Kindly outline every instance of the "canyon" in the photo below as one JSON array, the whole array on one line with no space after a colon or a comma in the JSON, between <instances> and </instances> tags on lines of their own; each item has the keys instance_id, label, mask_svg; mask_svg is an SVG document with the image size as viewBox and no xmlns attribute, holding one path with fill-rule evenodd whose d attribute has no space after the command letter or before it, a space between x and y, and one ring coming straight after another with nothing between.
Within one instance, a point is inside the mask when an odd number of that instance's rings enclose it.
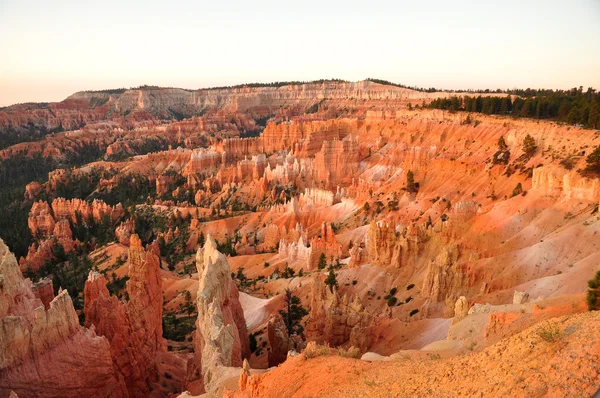
<instances>
[{"instance_id":1,"label":"canyon","mask_svg":"<svg viewBox=\"0 0 600 398\"><path fill-rule=\"evenodd\" d=\"M359 82L324 81L276 86L190 90L155 87L76 93L59 103L14 105L0 110L0 138L8 143L0 148L0 167L24 177L8 182L20 194L8 204L14 221L0 235L0 396L39 397L172 397L217 396L240 397L299 396L479 395L556 396L592 395L598 388L600 344L598 311L586 311L587 282L600 270L600 177L588 171L589 157L600 144L600 131L549 121L432 109L426 104L454 93L419 91L367 80ZM523 144L532 138L533 150Z\"/></svg>"}]
</instances>

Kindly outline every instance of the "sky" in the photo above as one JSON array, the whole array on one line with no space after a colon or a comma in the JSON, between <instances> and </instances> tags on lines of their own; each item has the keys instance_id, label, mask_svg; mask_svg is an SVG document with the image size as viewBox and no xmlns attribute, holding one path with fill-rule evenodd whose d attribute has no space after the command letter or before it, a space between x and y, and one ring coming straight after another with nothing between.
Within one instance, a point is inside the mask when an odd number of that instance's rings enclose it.
<instances>
[{"instance_id":1,"label":"sky","mask_svg":"<svg viewBox=\"0 0 600 398\"><path fill-rule=\"evenodd\" d=\"M143 1L111 0L0 0L0 106L16 103L60 101L76 91L138 86L144 84L195 89L205 87L246 83L334 78L356 81L371 77L413 86L449 89L508 88L569 88L579 86L600 88L600 0L472 0L445 0L413 1L395 0L344 1L196 0Z\"/></svg>"}]
</instances>

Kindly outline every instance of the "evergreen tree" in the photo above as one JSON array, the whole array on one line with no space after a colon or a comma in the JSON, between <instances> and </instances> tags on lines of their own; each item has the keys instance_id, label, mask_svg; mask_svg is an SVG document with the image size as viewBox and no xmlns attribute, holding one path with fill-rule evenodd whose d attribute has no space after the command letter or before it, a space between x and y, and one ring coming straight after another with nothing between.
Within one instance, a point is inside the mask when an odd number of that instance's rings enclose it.
<instances>
[{"instance_id":1,"label":"evergreen tree","mask_svg":"<svg viewBox=\"0 0 600 398\"><path fill-rule=\"evenodd\" d=\"M501 136L498 141L498 145L499 149L504 150L508 148L508 147L503 136Z\"/></svg>"},{"instance_id":2,"label":"evergreen tree","mask_svg":"<svg viewBox=\"0 0 600 398\"><path fill-rule=\"evenodd\" d=\"M588 281L588 286L589 288L587 294L587 299L588 309L591 311L596 310L600 310L600 271L598 271L593 279Z\"/></svg>"},{"instance_id":3,"label":"evergreen tree","mask_svg":"<svg viewBox=\"0 0 600 398\"><path fill-rule=\"evenodd\" d=\"M279 311L282 317L289 335L297 334L303 337L303 332L304 328L301 324L301 319L308 315L308 311L303 307L302 307L300 299L294 295L290 289L286 289L284 297L285 309Z\"/></svg>"},{"instance_id":4,"label":"evergreen tree","mask_svg":"<svg viewBox=\"0 0 600 398\"><path fill-rule=\"evenodd\" d=\"M323 269L327 266L327 262L325 253L321 253L321 254L318 261L318 268L319 270Z\"/></svg>"},{"instance_id":5,"label":"evergreen tree","mask_svg":"<svg viewBox=\"0 0 600 398\"><path fill-rule=\"evenodd\" d=\"M327 277L324 282L327 286L329 286L331 292L333 293L333 289L334 287L338 288L338 285L335 272L334 273L333 267L329 267L329 273Z\"/></svg>"},{"instance_id":6,"label":"evergreen tree","mask_svg":"<svg viewBox=\"0 0 600 398\"><path fill-rule=\"evenodd\" d=\"M600 146L598 146L594 151L587 156L586 161L587 165L585 169L586 172L596 173L600 173Z\"/></svg>"},{"instance_id":7,"label":"evergreen tree","mask_svg":"<svg viewBox=\"0 0 600 398\"><path fill-rule=\"evenodd\" d=\"M537 148L535 141L531 135L527 134L523 142L523 151L530 157L534 154Z\"/></svg>"},{"instance_id":8,"label":"evergreen tree","mask_svg":"<svg viewBox=\"0 0 600 398\"><path fill-rule=\"evenodd\" d=\"M407 191L411 193L416 193L418 190L418 188L414 180L414 175L412 171L413 170L408 170L407 175Z\"/></svg>"}]
</instances>

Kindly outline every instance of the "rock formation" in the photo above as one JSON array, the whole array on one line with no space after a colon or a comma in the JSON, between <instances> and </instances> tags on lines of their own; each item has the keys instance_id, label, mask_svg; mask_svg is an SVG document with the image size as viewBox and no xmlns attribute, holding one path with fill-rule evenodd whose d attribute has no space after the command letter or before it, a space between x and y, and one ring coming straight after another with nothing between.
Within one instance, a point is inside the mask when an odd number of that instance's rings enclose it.
<instances>
[{"instance_id":1,"label":"rock formation","mask_svg":"<svg viewBox=\"0 0 600 398\"><path fill-rule=\"evenodd\" d=\"M115 230L115 234L120 244L128 246L130 242L131 236L133 234L135 227L135 223L133 219L128 219L120 224Z\"/></svg>"},{"instance_id":2,"label":"rock formation","mask_svg":"<svg viewBox=\"0 0 600 398\"><path fill-rule=\"evenodd\" d=\"M317 268L318 262L321 254L325 254L327 262L330 263L340 258L342 254L342 245L337 241L331 224L322 223L321 228L320 235L315 237L311 240L309 261L308 268L309 270L313 270Z\"/></svg>"},{"instance_id":3,"label":"rock formation","mask_svg":"<svg viewBox=\"0 0 600 398\"><path fill-rule=\"evenodd\" d=\"M205 246L197 250L196 258L199 280L197 299L198 318L196 324L196 334L194 339L195 355L188 374L189 388L198 390L204 386L205 391L211 391L216 387L227 368L242 366L242 360L250 355L248 335L244 316L240 302L238 289L231 278L229 265L225 256L217 250L217 245L211 236L207 234Z\"/></svg>"},{"instance_id":4,"label":"rock formation","mask_svg":"<svg viewBox=\"0 0 600 398\"><path fill-rule=\"evenodd\" d=\"M373 335L370 330L373 325L373 318L361 304L357 297L350 299L346 294L341 298L336 289L332 292L327 289L322 275L316 275L312 281L311 298L311 308L305 330L307 341L315 341L320 344L326 343L332 346L337 346L346 343L357 348L363 352L367 350L372 341Z\"/></svg>"},{"instance_id":5,"label":"rock formation","mask_svg":"<svg viewBox=\"0 0 600 398\"><path fill-rule=\"evenodd\" d=\"M465 296L460 296L456 302L454 308L454 316L453 323L459 322L461 320L467 316L469 310L468 303L468 302Z\"/></svg>"},{"instance_id":6,"label":"rock formation","mask_svg":"<svg viewBox=\"0 0 600 398\"><path fill-rule=\"evenodd\" d=\"M15 258L0 239L0 395L7 396L13 391L21 397L78 397L82 396L127 397L127 392L122 378L113 365L110 355L109 343L107 339L96 335L94 331L80 326L72 301L66 290L60 290L58 295L52 299L46 311L41 300L33 294L31 280L23 278Z\"/></svg>"},{"instance_id":7,"label":"rock formation","mask_svg":"<svg viewBox=\"0 0 600 398\"><path fill-rule=\"evenodd\" d=\"M461 266L456 264L459 256L459 250L457 245L451 245L445 247L435 260L430 262L423 284L422 290L424 297L428 297L435 303L445 300L447 297L457 293L460 288L466 286L468 281L468 276L465 269Z\"/></svg>"},{"instance_id":8,"label":"rock formation","mask_svg":"<svg viewBox=\"0 0 600 398\"><path fill-rule=\"evenodd\" d=\"M513 304L522 304L526 303L529 299L529 293L525 292L515 291L513 297Z\"/></svg>"},{"instance_id":9,"label":"rock formation","mask_svg":"<svg viewBox=\"0 0 600 398\"><path fill-rule=\"evenodd\" d=\"M130 278L127 282L127 292L130 300L122 304L115 296L110 295L106 286L107 280L101 275L92 271L87 280L84 293L85 301L84 309L86 326L94 326L97 333L108 338L111 343L110 351L115 367L124 379L130 396L138 396L147 395L158 378L156 361L159 353L166 351L166 343L162 336L162 284L159 258L150 250L144 250L138 237L134 233L131 237L129 252L129 274Z\"/></svg>"},{"instance_id":10,"label":"rock formation","mask_svg":"<svg viewBox=\"0 0 600 398\"><path fill-rule=\"evenodd\" d=\"M268 353L268 363L269 367L276 366L285 361L290 350L294 349L294 342L288 334L287 329L280 314L272 314L268 321L267 328L267 333L269 344L271 349Z\"/></svg>"}]
</instances>

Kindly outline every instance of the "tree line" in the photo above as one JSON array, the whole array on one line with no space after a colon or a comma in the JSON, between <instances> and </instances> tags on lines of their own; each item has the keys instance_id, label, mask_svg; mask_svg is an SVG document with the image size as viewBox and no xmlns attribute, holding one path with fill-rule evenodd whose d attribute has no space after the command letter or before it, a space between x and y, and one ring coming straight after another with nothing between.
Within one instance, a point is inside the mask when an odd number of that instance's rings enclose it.
<instances>
[{"instance_id":1,"label":"tree line","mask_svg":"<svg viewBox=\"0 0 600 398\"><path fill-rule=\"evenodd\" d=\"M452 112L461 111L499 115L509 115L516 117L532 118L546 120L551 120L576 125L580 125L587 128L600 128L600 93L591 87L584 92L582 87L567 90L514 90L525 95L538 94L530 97L492 96L453 96L446 98L435 99L427 106L430 108L448 110Z\"/></svg>"}]
</instances>

